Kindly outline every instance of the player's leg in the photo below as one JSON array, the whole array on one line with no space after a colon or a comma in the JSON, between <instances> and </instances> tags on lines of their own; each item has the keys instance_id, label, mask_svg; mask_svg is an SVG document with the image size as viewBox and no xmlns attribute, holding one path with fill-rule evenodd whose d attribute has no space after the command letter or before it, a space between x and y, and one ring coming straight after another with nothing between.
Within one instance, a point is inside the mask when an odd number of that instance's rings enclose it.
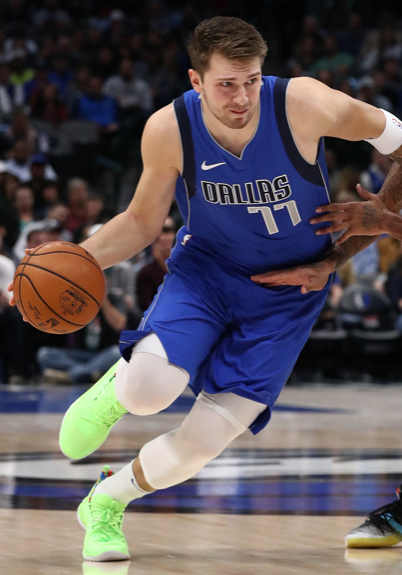
<instances>
[{"instance_id":1,"label":"player's leg","mask_svg":"<svg viewBox=\"0 0 402 575\"><path fill-rule=\"evenodd\" d=\"M114 475L108 476L103 475L90 494L81 504L79 510L80 521L87 530L84 546L84 559L100 561L127 558L128 549L121 529L124 509L130 501L145 496L150 492L172 486L191 478L211 460L217 456L237 437L247 429L267 406L230 393L211 395L202 393L180 427L151 441L144 446L136 459ZM110 520L113 526L111 534Z\"/></svg>"},{"instance_id":2,"label":"player's leg","mask_svg":"<svg viewBox=\"0 0 402 575\"><path fill-rule=\"evenodd\" d=\"M166 408L183 392L189 381L188 372L169 363L165 350L156 334L149 334L133 348L130 363L120 359L99 382L73 404L65 415L60 433L60 446L63 453L74 459L80 459L90 454L104 442L114 424L127 412L143 416L157 413Z\"/></svg>"},{"instance_id":3,"label":"player's leg","mask_svg":"<svg viewBox=\"0 0 402 575\"><path fill-rule=\"evenodd\" d=\"M88 455L98 448L106 439L112 427L127 411L139 415L155 413L169 406L183 390L191 377L195 374L215 343L220 338L226 327L227 319L217 292L210 290L211 296L206 303L204 293L208 289L200 282L190 288L184 280L173 274L168 277L150 309L145 316L141 330L122 333L120 347L127 361L121 360L107 372L105 376L71 406L64 417L60 433L60 447L64 454L73 459L79 459Z\"/></svg>"},{"instance_id":4,"label":"player's leg","mask_svg":"<svg viewBox=\"0 0 402 575\"><path fill-rule=\"evenodd\" d=\"M348 548L371 548L386 547L398 544L402 539L402 505L401 498L402 484L396 491L398 499L376 510L369 514L365 522L357 528L351 530L345 538L345 543Z\"/></svg>"}]
</instances>

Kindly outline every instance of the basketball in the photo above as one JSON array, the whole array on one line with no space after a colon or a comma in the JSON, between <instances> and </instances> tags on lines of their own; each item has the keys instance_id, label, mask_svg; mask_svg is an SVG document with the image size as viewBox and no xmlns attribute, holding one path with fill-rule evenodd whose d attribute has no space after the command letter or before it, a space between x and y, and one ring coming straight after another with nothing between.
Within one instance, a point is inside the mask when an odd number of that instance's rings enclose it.
<instances>
[{"instance_id":1,"label":"basketball","mask_svg":"<svg viewBox=\"0 0 402 575\"><path fill-rule=\"evenodd\" d=\"M76 244L60 241L46 243L34 249L32 253L22 259L15 272L13 288L15 301L19 310L29 321L33 326L42 331L53 334L67 334L78 330L84 327L95 318L99 311L105 295L105 281L103 273L99 265L92 255Z\"/></svg>"}]
</instances>

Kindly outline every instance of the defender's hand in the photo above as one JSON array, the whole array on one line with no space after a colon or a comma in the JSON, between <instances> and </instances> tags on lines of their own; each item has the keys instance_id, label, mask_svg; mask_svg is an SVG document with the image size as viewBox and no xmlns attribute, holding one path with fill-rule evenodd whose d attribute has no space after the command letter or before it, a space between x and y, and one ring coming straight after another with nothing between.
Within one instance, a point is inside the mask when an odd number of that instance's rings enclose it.
<instances>
[{"instance_id":1,"label":"defender's hand","mask_svg":"<svg viewBox=\"0 0 402 575\"><path fill-rule=\"evenodd\" d=\"M324 215L315 217L310 220L311 224L328 222L332 222L330 226L316 230L314 234L321 235L344 230L345 231L336 242L337 245L341 244L346 241L349 237L358 235L367 236L372 236L381 235L384 230L384 217L389 212L381 200L377 195L370 193L359 184L355 187L360 196L366 200L365 202L356 202L322 205L315 210L319 213L328 212Z\"/></svg>"},{"instance_id":2,"label":"defender's hand","mask_svg":"<svg viewBox=\"0 0 402 575\"><path fill-rule=\"evenodd\" d=\"M301 292L305 294L311 291L321 291L327 283L329 275L335 271L335 263L324 259L324 261L308 265L300 266L280 271L274 271L256 275L251 277L251 280L266 287L270 287L287 285L294 286L301 286Z\"/></svg>"}]
</instances>

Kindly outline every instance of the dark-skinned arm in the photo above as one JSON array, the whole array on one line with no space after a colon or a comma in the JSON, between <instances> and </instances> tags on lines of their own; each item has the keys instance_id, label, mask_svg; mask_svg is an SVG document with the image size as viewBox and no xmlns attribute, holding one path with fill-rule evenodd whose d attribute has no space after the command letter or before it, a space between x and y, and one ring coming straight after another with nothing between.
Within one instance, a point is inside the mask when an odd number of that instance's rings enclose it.
<instances>
[{"instance_id":1,"label":"dark-skinned arm","mask_svg":"<svg viewBox=\"0 0 402 575\"><path fill-rule=\"evenodd\" d=\"M307 293L311 291L320 291L327 284L329 275L339 268L349 259L367 247L376 240L379 235L386 233L402 240L402 217L397 214L402 207L402 147L390 156L395 161L378 195L371 194L358 185L358 191L361 196L368 199L364 202L354 202L347 204L330 204L317 209L324 211L333 210L323 216L314 217L312 223L331 221L332 226L315 231L317 235L338 231L347 228L345 232L331 248L325 259L316 263L284 270L265 273L253 276L252 280L267 287L286 285L301 286L302 293ZM335 206L344 206L341 210L333 209Z\"/></svg>"},{"instance_id":2,"label":"dark-skinned arm","mask_svg":"<svg viewBox=\"0 0 402 575\"><path fill-rule=\"evenodd\" d=\"M402 207L402 146L397 151L390 155L394 163L378 195L371 194L359 184L356 189L365 202L352 202L344 204L330 204L318 207L316 212L326 214L312 218L311 224L331 222L331 226L316 230L316 235L322 235L336 231L345 230L336 243L341 244L352 236L365 235L375 236L385 233L402 240L402 218L398 213Z\"/></svg>"}]
</instances>

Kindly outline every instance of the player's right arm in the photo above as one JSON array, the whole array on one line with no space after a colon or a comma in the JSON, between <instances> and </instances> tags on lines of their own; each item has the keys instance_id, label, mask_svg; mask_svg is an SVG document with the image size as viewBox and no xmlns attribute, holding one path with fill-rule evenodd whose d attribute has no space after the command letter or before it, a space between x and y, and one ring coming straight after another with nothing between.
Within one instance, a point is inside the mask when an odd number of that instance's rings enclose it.
<instances>
[{"instance_id":1,"label":"player's right arm","mask_svg":"<svg viewBox=\"0 0 402 575\"><path fill-rule=\"evenodd\" d=\"M103 269L109 268L116 264L129 259L151 244L160 234L171 206L175 191L177 179L181 172L182 160L181 142L172 104L154 113L147 123L143 134L141 148L144 168L134 196L126 211L114 217L92 236L81 244L87 251L93 255ZM13 296L10 301L10 305L15 305ZM7 291L14 290L11 283Z\"/></svg>"},{"instance_id":2,"label":"player's right arm","mask_svg":"<svg viewBox=\"0 0 402 575\"><path fill-rule=\"evenodd\" d=\"M104 269L131 258L148 246L160 235L162 228L171 206L175 191L177 179L180 173L182 160L180 139L172 104L155 113L149 120L145 128L142 141L142 154L144 169L132 201L126 211L116 216L82 244L85 249L94 256L100 265Z\"/></svg>"}]
</instances>

